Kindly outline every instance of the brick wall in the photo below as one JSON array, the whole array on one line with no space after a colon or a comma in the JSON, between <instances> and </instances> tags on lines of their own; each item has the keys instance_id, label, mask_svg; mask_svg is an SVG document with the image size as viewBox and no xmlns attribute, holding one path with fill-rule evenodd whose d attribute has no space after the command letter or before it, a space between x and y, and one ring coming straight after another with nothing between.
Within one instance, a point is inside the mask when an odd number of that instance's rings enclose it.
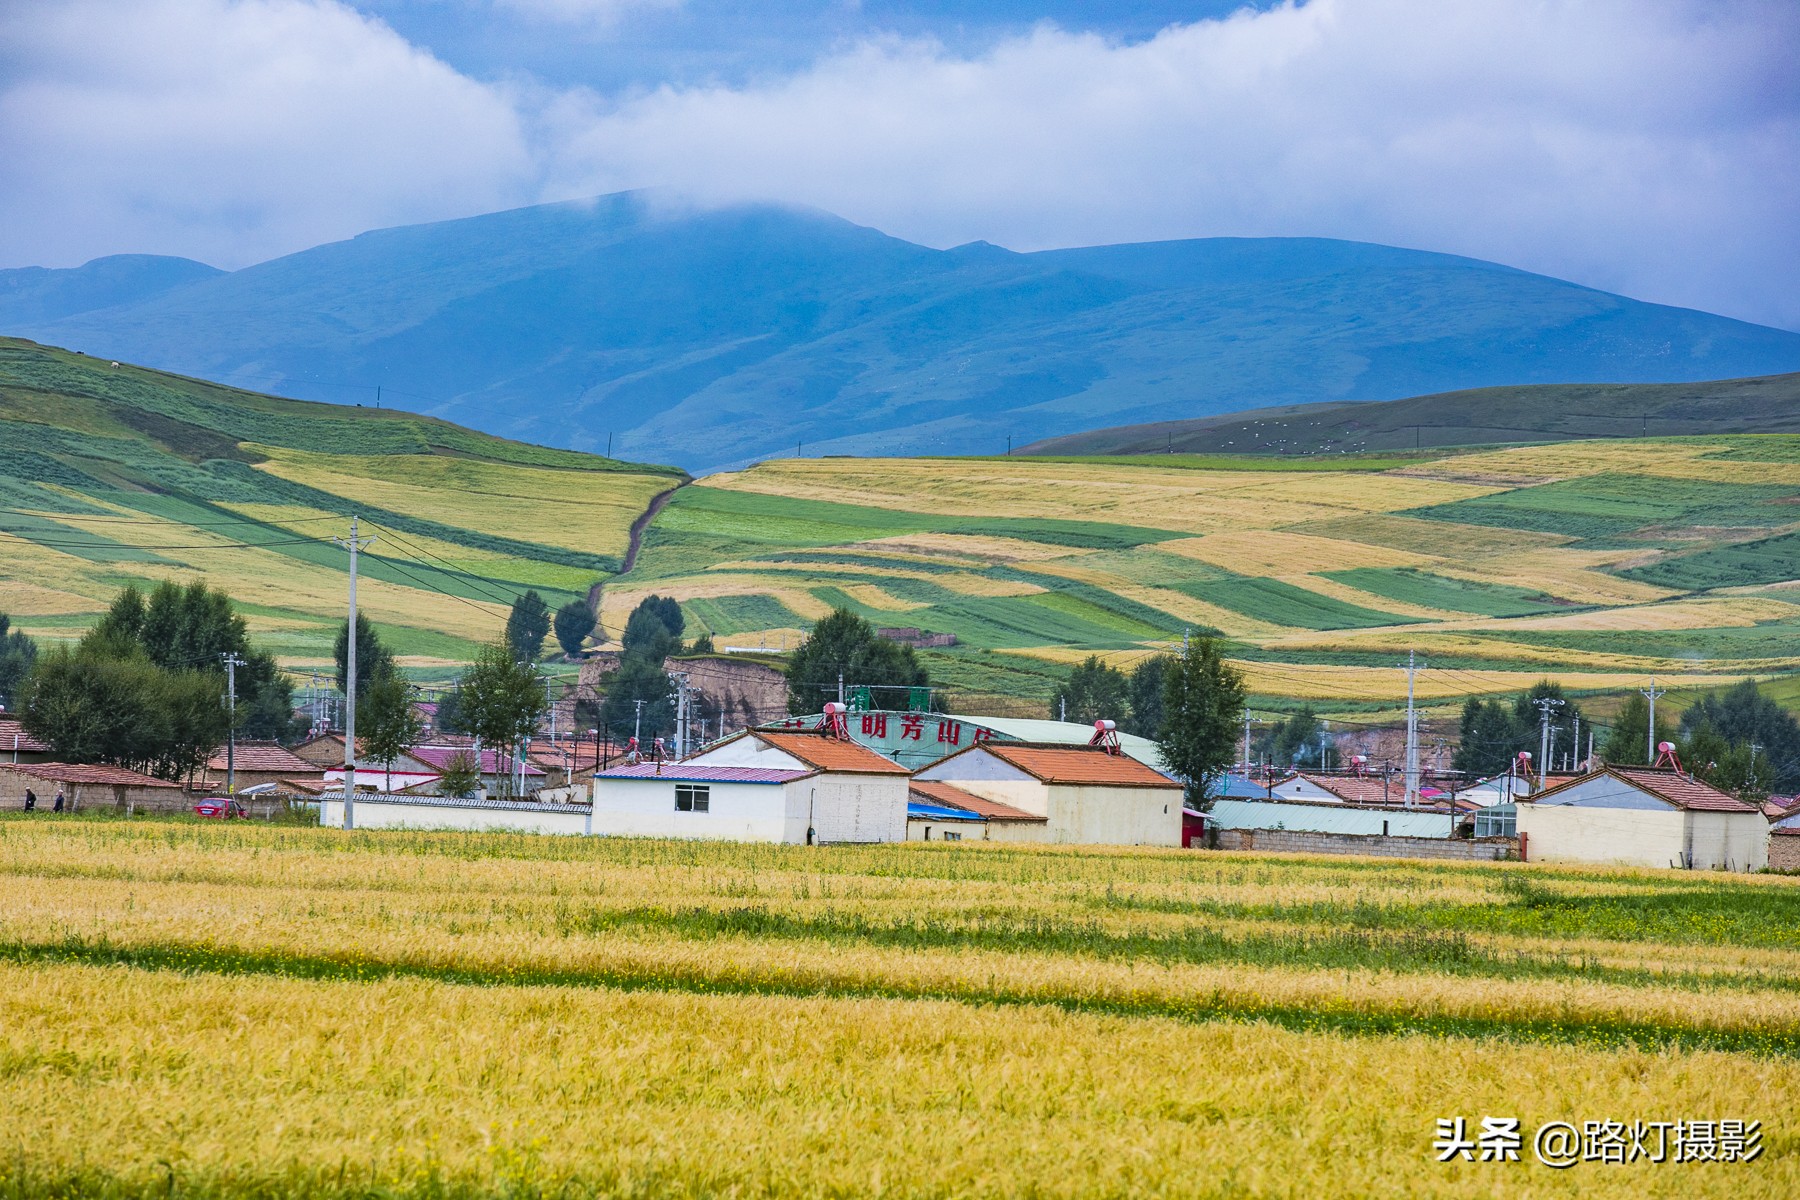
<instances>
[{"instance_id":1,"label":"brick wall","mask_svg":"<svg viewBox=\"0 0 1800 1200\"><path fill-rule=\"evenodd\" d=\"M1769 839L1768 865L1771 870L1800 871L1800 837L1789 834L1774 834Z\"/></svg>"},{"instance_id":2,"label":"brick wall","mask_svg":"<svg viewBox=\"0 0 1800 1200\"><path fill-rule=\"evenodd\" d=\"M1315 853L1487 861L1518 857L1517 839L1496 838L1476 840L1355 835L1285 830L1219 830L1217 849L1285 853Z\"/></svg>"}]
</instances>

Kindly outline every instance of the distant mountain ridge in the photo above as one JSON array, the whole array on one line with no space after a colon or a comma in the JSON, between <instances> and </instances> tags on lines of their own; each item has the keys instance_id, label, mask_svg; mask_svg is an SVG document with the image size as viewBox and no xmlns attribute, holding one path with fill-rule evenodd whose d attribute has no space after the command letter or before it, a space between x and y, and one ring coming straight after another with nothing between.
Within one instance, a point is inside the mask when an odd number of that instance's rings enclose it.
<instances>
[{"instance_id":1,"label":"distant mountain ridge","mask_svg":"<svg viewBox=\"0 0 1800 1200\"><path fill-rule=\"evenodd\" d=\"M509 437L709 469L784 453L971 453L1111 425L1190 418L1263 406L1395 398L1499 383L1690 381L1800 370L1800 334L1633 300L1491 263L1422 251L1319 239L1213 239L1018 253L980 242L939 252L822 213L760 204L695 210L646 193L623 194L365 234L225 274L204 267L165 286L103 282L96 263L64 275L55 304L18 285L20 304L0 307L6 332L266 391L343 402L394 403Z\"/></svg>"},{"instance_id":2,"label":"distant mountain ridge","mask_svg":"<svg viewBox=\"0 0 1800 1200\"><path fill-rule=\"evenodd\" d=\"M1673 384L1549 384L1481 388L1385 401L1287 406L1201 418L1113 427L1050 438L1017 448L1020 455L1058 456L1257 453L1291 455L1353 453L1625 437L1800 433L1800 372L1781 375Z\"/></svg>"}]
</instances>

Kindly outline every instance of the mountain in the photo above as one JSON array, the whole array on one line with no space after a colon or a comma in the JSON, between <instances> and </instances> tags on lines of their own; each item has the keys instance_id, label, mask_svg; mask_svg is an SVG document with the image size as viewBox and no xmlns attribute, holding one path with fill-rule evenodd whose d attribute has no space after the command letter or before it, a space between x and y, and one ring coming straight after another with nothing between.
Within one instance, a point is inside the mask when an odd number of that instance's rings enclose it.
<instances>
[{"instance_id":1,"label":"mountain","mask_svg":"<svg viewBox=\"0 0 1800 1200\"><path fill-rule=\"evenodd\" d=\"M1800 372L1781 375L1675 384L1554 384L1481 388L1387 401L1287 406L1202 418L1112 427L1040 440L1019 449L1020 455L1137 455L1171 453L1232 454L1253 453L1308 454L1353 453L1619 437L1755 433L1800 433Z\"/></svg>"},{"instance_id":2,"label":"mountain","mask_svg":"<svg viewBox=\"0 0 1800 1200\"><path fill-rule=\"evenodd\" d=\"M347 534L351 513L376 540L362 557L359 603L393 646L423 668L468 657L476 643L498 636L512 598L533 587L554 605L587 594L594 581L619 569L634 538L632 527L656 498L685 480L679 471L513 442L411 413L276 398L0 337L0 609L35 635L57 637L86 627L124 583L206 577L239 600L251 624L287 662L330 662L331 640L344 617L346 554L330 539Z\"/></svg>"},{"instance_id":3,"label":"mountain","mask_svg":"<svg viewBox=\"0 0 1800 1200\"><path fill-rule=\"evenodd\" d=\"M0 270L0 329L23 327L86 312L144 301L186 284L224 274L221 270L186 258L150 255L117 255L95 259L78 268L54 269L35 267Z\"/></svg>"},{"instance_id":4,"label":"mountain","mask_svg":"<svg viewBox=\"0 0 1800 1200\"><path fill-rule=\"evenodd\" d=\"M1268 405L1386 399L1474 386L1580 381L1684 381L1800 370L1800 335L1692 311L1652 305L1497 265L1430 252L1316 239L1214 239L1017 254L982 242L943 251L918 246L819 212L761 205L698 210L653 194L631 193L378 232L100 307L16 322L11 331L99 354L298 396L370 403L388 400L510 437L711 468L780 453L964 453L1112 424L1186 418Z\"/></svg>"}]
</instances>

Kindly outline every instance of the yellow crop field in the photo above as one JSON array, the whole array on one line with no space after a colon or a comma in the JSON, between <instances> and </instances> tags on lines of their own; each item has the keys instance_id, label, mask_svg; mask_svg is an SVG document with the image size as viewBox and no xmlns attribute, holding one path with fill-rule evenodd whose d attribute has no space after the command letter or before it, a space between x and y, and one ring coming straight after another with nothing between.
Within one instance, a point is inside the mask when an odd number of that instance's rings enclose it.
<instances>
[{"instance_id":1,"label":"yellow crop field","mask_svg":"<svg viewBox=\"0 0 1800 1200\"><path fill-rule=\"evenodd\" d=\"M418 455L390 456L334 455L287 449L247 447L267 457L257 468L283 479L366 501L375 506L402 512L429 513L436 520L473 529L514 531L524 541L601 554L623 554L631 522L645 510L653 496L673 486L668 476L570 470Z\"/></svg>"},{"instance_id":2,"label":"yellow crop field","mask_svg":"<svg viewBox=\"0 0 1800 1200\"><path fill-rule=\"evenodd\" d=\"M1789 879L1705 880L1706 923L1685 921L1657 873L1165 852L952 846L792 847L464 834L392 833L13 815L0 818L0 1096L11 1114L0 1139L0 1184L9 1195L379 1197L762 1195L1013 1196L1365 1195L1730 1196L1789 1194L1800 1182L1789 1116L1800 1102L1800 1002L1786 982L1795 950L1768 937L1800 897ZM1759 1121L1732 1148L1748 1162L1543 1165L1532 1133L1550 1121ZM1523 1133L1519 1162L1438 1161L1438 1121L1516 1118ZM1365 915L1361 929L1343 928L1346 905Z\"/></svg>"},{"instance_id":3,"label":"yellow crop field","mask_svg":"<svg viewBox=\"0 0 1800 1200\"><path fill-rule=\"evenodd\" d=\"M1368 567L1418 567L1438 561L1438 556L1278 529L1243 529L1212 534L1199 538L1175 540L1159 544L1162 550L1214 564L1240 573L1269 576L1301 575L1317 571L1341 569L1350 564Z\"/></svg>"}]
</instances>

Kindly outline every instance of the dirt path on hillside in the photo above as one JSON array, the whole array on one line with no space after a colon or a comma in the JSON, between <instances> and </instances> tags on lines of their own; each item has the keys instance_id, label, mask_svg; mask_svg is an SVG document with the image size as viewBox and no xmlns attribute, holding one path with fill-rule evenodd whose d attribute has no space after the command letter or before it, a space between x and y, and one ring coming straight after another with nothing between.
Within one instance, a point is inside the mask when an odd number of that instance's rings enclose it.
<instances>
[{"instance_id":1,"label":"dirt path on hillside","mask_svg":"<svg viewBox=\"0 0 1800 1200\"><path fill-rule=\"evenodd\" d=\"M610 580L618 580L633 569L641 548L643 537L650 523L680 489L692 481L684 481L653 497L645 511L634 520L629 531L628 548L620 569ZM608 580L598 580L590 589L587 598L588 606L595 616L597 640L605 641L606 633L601 618L604 589Z\"/></svg>"}]
</instances>

